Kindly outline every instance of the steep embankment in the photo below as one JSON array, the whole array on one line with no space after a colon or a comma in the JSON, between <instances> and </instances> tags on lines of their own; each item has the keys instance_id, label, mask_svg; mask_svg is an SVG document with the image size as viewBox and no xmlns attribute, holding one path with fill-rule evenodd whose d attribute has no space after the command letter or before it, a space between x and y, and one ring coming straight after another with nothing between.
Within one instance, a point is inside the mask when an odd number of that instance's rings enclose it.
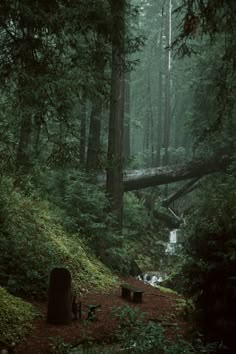
<instances>
[{"instance_id":1,"label":"steep embankment","mask_svg":"<svg viewBox=\"0 0 236 354\"><path fill-rule=\"evenodd\" d=\"M1 244L0 249L1 253L0 262L0 284L5 287L13 293L20 294L29 297L45 297L47 293L48 279L50 272L53 267L60 266L66 267L72 272L73 286L79 290L92 288L95 289L101 289L108 288L114 284L116 280L112 274L102 263L98 261L87 247L83 243L79 234L72 235L66 233L61 224L60 218L52 209L48 203L25 195L20 191L15 189L12 181L8 178L2 178L0 182L0 230Z\"/></svg>"},{"instance_id":2,"label":"steep embankment","mask_svg":"<svg viewBox=\"0 0 236 354\"><path fill-rule=\"evenodd\" d=\"M116 283L116 279L113 275L102 263L98 261L89 249L83 243L79 234L72 235L65 232L62 226L60 218L48 203L26 195L21 191L16 189L12 180L8 178L1 178L0 183L0 306L0 348L9 345L12 341L16 343L23 338L30 329L34 316L34 310L31 305L9 294L6 289L10 292L28 298L46 298L47 292L49 275L52 268L60 266L68 268L72 275L73 288L79 291L86 292L89 288L95 291L108 289Z\"/></svg>"}]
</instances>

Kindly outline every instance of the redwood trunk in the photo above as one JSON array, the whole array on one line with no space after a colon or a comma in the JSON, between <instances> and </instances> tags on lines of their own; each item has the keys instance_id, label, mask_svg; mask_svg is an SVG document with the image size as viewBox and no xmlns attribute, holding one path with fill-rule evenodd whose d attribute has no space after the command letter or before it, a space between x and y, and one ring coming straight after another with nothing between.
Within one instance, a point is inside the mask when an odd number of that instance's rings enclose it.
<instances>
[{"instance_id":1,"label":"redwood trunk","mask_svg":"<svg viewBox=\"0 0 236 354\"><path fill-rule=\"evenodd\" d=\"M158 97L158 110L157 131L157 144L156 149L157 147L156 160L156 165L158 168L161 164L161 157L162 137L162 103L163 91L162 66L163 42L163 21L164 7L164 3L162 9L161 26L160 30L159 47L159 68Z\"/></svg>"},{"instance_id":2,"label":"redwood trunk","mask_svg":"<svg viewBox=\"0 0 236 354\"><path fill-rule=\"evenodd\" d=\"M81 113L80 126L80 137L79 154L79 158L81 166L84 166L85 164L85 160L86 142L86 100L85 96L83 96L81 102L81 110L80 115Z\"/></svg>"},{"instance_id":3,"label":"redwood trunk","mask_svg":"<svg viewBox=\"0 0 236 354\"><path fill-rule=\"evenodd\" d=\"M29 170L31 166L32 161L31 156L32 148L31 144L32 126L32 119L31 114L23 113L22 122L21 120L20 134L18 148L16 158L16 165L18 169L22 169L26 174Z\"/></svg>"},{"instance_id":4,"label":"redwood trunk","mask_svg":"<svg viewBox=\"0 0 236 354\"><path fill-rule=\"evenodd\" d=\"M100 165L101 141L101 121L102 109L104 101L103 97L101 95L101 88L104 83L104 74L106 62L102 51L103 45L103 38L98 25L97 31L98 31L97 35L96 44L96 68L97 72L96 77L96 86L95 84L96 91L94 97L92 101L92 109L90 119L89 135L87 156L87 160L86 167L87 171L98 170Z\"/></svg>"},{"instance_id":5,"label":"redwood trunk","mask_svg":"<svg viewBox=\"0 0 236 354\"><path fill-rule=\"evenodd\" d=\"M164 135L164 149L163 166L168 165L169 161L169 154L168 149L170 144L170 140L171 118L171 56L170 47L169 47L167 53L166 70L166 74L165 95L165 114ZM171 0L169 0L168 19L167 30L168 46L172 45L171 44Z\"/></svg>"},{"instance_id":6,"label":"redwood trunk","mask_svg":"<svg viewBox=\"0 0 236 354\"><path fill-rule=\"evenodd\" d=\"M111 8L113 19L112 56L112 66L111 87L110 110L109 126L108 149L108 157L107 180L106 190L111 202L111 209L116 215L116 226L118 229L122 229L123 207L123 163L122 159L123 145L123 128L124 106L124 20L125 0L111 0Z\"/></svg>"},{"instance_id":7,"label":"redwood trunk","mask_svg":"<svg viewBox=\"0 0 236 354\"><path fill-rule=\"evenodd\" d=\"M91 114L90 121L89 138L88 143L87 160L86 167L87 171L97 170L99 169L100 159L100 152L101 148L100 147L101 125L102 103L101 99L99 98L95 98L92 105L92 109Z\"/></svg>"},{"instance_id":8,"label":"redwood trunk","mask_svg":"<svg viewBox=\"0 0 236 354\"><path fill-rule=\"evenodd\" d=\"M130 73L129 71L126 75L125 82L125 96L124 101L125 99L124 106L124 112L125 110L124 116L125 120L124 129L124 156L126 164L127 164L128 160L130 157Z\"/></svg>"}]
</instances>

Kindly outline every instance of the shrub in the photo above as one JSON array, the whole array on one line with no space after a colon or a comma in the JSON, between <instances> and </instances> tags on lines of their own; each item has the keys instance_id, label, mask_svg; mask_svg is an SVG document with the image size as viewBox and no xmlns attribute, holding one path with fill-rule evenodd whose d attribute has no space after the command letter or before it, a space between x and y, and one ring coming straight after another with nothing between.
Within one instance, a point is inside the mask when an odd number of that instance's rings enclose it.
<instances>
[{"instance_id":1,"label":"shrub","mask_svg":"<svg viewBox=\"0 0 236 354\"><path fill-rule=\"evenodd\" d=\"M106 197L104 187L94 184L94 176L88 175L81 171L62 170L58 169L49 171L41 176L41 184L38 183L39 191L44 198L47 197L49 201L57 207L63 224L67 232L71 233L75 233L79 232L85 243L100 257L104 260L104 250L117 245L118 236L110 226L114 224L113 217L109 211L109 203Z\"/></svg>"},{"instance_id":2,"label":"shrub","mask_svg":"<svg viewBox=\"0 0 236 354\"><path fill-rule=\"evenodd\" d=\"M122 352L129 353L162 354L190 354L209 353L215 350L215 346L208 347L204 346L200 343L196 347L179 336L172 343L165 338L163 327L159 324L157 324L152 321L144 322L144 314L138 309L133 309L128 306L124 307L113 307L113 314L118 318L119 324L117 332L117 339L121 342Z\"/></svg>"},{"instance_id":3,"label":"shrub","mask_svg":"<svg viewBox=\"0 0 236 354\"><path fill-rule=\"evenodd\" d=\"M195 212L194 217L189 217L186 233L185 251L186 249L185 263L181 271L185 274L184 283L184 287L185 293L195 299L197 311L196 315L201 328L209 341L222 341L230 347L235 348L235 344L233 339L236 328L234 315L232 309L235 303L236 261L236 244L235 240L236 224L235 216L236 210L236 201L234 192L236 188L235 169L223 177L216 177L206 181L203 189L199 192L195 207Z\"/></svg>"}]
</instances>

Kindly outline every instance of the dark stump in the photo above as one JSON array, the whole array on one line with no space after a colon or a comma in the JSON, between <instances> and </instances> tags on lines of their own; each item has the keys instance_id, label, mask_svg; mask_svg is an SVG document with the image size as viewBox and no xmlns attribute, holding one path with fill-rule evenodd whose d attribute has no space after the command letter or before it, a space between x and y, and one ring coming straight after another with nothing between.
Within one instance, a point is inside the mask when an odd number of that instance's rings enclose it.
<instances>
[{"instance_id":1,"label":"dark stump","mask_svg":"<svg viewBox=\"0 0 236 354\"><path fill-rule=\"evenodd\" d=\"M72 320L72 302L71 279L71 274L67 269L63 268L54 268L51 272L50 277L48 297L48 301L47 320L48 323L61 325L70 324Z\"/></svg>"}]
</instances>

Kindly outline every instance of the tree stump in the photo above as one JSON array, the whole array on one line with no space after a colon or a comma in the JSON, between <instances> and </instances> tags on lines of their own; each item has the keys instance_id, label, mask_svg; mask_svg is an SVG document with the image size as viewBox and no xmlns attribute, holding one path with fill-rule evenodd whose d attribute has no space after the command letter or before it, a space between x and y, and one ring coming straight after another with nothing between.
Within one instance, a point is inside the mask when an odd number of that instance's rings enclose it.
<instances>
[{"instance_id":1,"label":"tree stump","mask_svg":"<svg viewBox=\"0 0 236 354\"><path fill-rule=\"evenodd\" d=\"M50 278L48 296L47 322L51 324L62 325L70 324L72 320L72 302L71 279L71 275L68 269L62 268L55 268L51 271Z\"/></svg>"}]
</instances>

